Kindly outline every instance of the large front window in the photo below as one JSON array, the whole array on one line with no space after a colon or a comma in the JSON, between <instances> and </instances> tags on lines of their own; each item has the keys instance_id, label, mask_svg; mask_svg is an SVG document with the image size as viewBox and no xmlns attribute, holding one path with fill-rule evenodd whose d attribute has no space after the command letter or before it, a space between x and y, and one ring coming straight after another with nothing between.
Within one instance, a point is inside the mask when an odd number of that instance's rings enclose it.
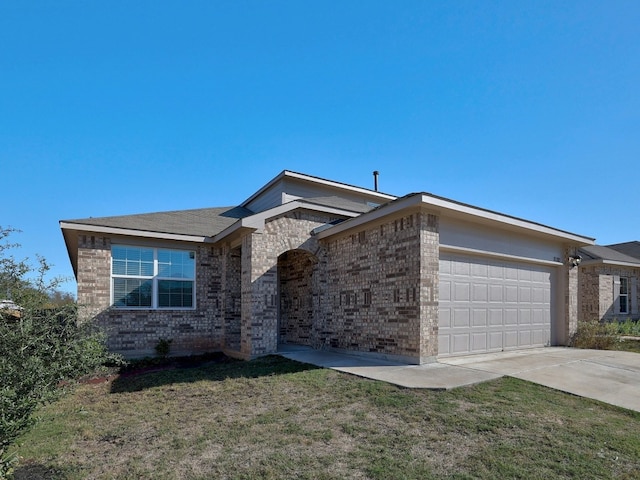
<instances>
[{"instance_id":1,"label":"large front window","mask_svg":"<svg viewBox=\"0 0 640 480\"><path fill-rule=\"evenodd\" d=\"M195 252L179 250L126 246L112 246L112 303L115 307L124 308L193 308L195 304L194 299L195 287Z\"/></svg>"}]
</instances>

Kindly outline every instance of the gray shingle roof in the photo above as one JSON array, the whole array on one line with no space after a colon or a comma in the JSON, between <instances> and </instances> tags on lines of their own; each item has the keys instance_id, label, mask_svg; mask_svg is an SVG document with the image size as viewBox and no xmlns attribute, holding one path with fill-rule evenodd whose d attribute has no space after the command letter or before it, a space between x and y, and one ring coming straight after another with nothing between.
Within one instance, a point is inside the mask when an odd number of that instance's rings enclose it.
<instances>
[{"instance_id":1,"label":"gray shingle roof","mask_svg":"<svg viewBox=\"0 0 640 480\"><path fill-rule=\"evenodd\" d=\"M210 208L152 213L79 219L63 221L66 223L98 226L161 233L201 236L214 236L233 224L239 219L254 214L249 210L242 207L219 207L217 208Z\"/></svg>"},{"instance_id":2,"label":"gray shingle roof","mask_svg":"<svg viewBox=\"0 0 640 480\"><path fill-rule=\"evenodd\" d=\"M632 241L630 242L620 243L618 244L608 245L608 247L621 253L635 258L640 260L640 241Z\"/></svg>"},{"instance_id":3,"label":"gray shingle roof","mask_svg":"<svg viewBox=\"0 0 640 480\"><path fill-rule=\"evenodd\" d=\"M606 246L592 245L594 246L587 246L580 248L580 251L585 260L602 260L614 262L619 262L636 264L640 264L640 259L632 257Z\"/></svg>"}]
</instances>

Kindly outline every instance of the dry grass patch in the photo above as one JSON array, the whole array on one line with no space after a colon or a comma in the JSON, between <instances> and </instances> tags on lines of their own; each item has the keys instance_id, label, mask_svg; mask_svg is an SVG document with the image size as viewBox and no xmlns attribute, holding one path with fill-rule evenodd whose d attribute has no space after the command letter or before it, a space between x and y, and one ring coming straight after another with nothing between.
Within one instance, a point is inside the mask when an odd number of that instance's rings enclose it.
<instances>
[{"instance_id":1,"label":"dry grass patch","mask_svg":"<svg viewBox=\"0 0 640 480\"><path fill-rule=\"evenodd\" d=\"M41 410L40 424L22 439L18 453L23 457L16 478L109 479L147 478L162 479L266 479L520 478L636 478L640 469L640 414L572 396L510 378L447 392L409 390L275 357L268 357L249 362L232 362L125 377L97 385L82 385L71 395Z\"/></svg>"}]
</instances>

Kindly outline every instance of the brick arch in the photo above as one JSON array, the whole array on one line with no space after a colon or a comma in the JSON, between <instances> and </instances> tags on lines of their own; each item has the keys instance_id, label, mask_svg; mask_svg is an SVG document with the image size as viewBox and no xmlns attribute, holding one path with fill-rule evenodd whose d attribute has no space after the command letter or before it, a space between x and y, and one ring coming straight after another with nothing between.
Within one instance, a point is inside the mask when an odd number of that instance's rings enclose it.
<instances>
[{"instance_id":1,"label":"brick arch","mask_svg":"<svg viewBox=\"0 0 640 480\"><path fill-rule=\"evenodd\" d=\"M279 303L278 344L295 344L313 346L317 345L318 315L318 302L319 294L317 285L319 260L317 256L305 249L300 248L288 250L279 255L277 260Z\"/></svg>"}]
</instances>

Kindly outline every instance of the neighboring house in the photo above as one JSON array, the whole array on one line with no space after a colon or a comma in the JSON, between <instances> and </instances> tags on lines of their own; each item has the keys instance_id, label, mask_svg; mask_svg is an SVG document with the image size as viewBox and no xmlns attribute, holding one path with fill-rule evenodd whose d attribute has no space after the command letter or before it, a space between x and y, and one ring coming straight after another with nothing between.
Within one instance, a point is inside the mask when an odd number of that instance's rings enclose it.
<instances>
[{"instance_id":1,"label":"neighboring house","mask_svg":"<svg viewBox=\"0 0 640 480\"><path fill-rule=\"evenodd\" d=\"M0 300L0 318L5 317L9 318L18 319L22 316L23 308L14 302L10 300Z\"/></svg>"},{"instance_id":2,"label":"neighboring house","mask_svg":"<svg viewBox=\"0 0 640 480\"><path fill-rule=\"evenodd\" d=\"M400 197L285 170L238 206L61 221L61 227L78 284L78 301L85 313L107 329L109 347L128 356L150 355L160 338L172 340L173 354L220 350L243 359L276 352L283 343L355 352L417 363L431 362L440 356L566 344L578 321L577 269L572 262L578 248L593 245L594 239L425 193L416 193Z\"/></svg>"},{"instance_id":3,"label":"neighboring house","mask_svg":"<svg viewBox=\"0 0 640 480\"><path fill-rule=\"evenodd\" d=\"M579 268L579 303L580 319L587 321L608 321L616 319L620 320L640 318L640 291L638 287L640 278L640 242L630 242L606 246L597 245L582 247L579 252L583 258Z\"/></svg>"}]
</instances>

